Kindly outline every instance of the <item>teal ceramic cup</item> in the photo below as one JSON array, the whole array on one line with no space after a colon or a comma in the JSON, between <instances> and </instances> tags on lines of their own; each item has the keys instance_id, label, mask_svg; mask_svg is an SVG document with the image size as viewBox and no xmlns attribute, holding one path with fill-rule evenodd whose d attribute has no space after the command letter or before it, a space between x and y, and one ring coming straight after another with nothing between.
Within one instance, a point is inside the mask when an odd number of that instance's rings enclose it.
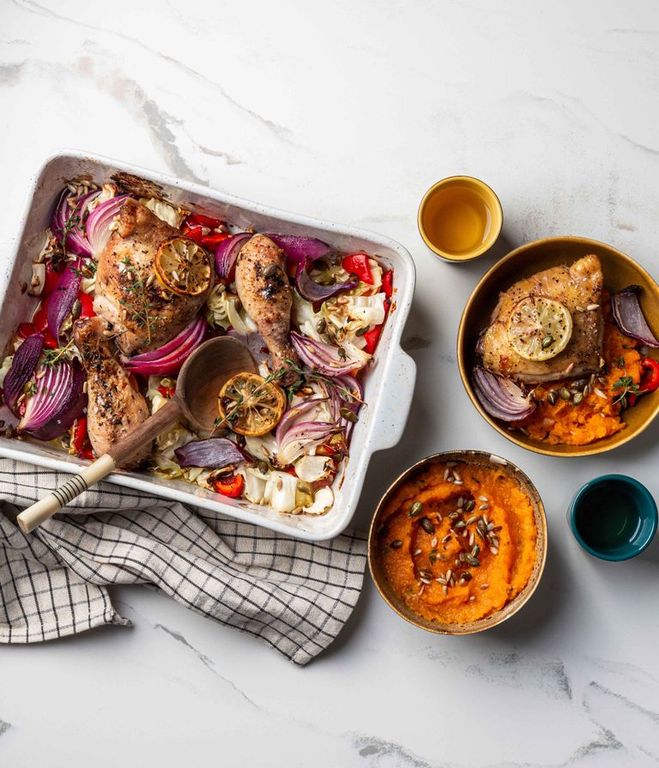
<instances>
[{"instance_id":1,"label":"teal ceramic cup","mask_svg":"<svg viewBox=\"0 0 659 768\"><path fill-rule=\"evenodd\" d=\"M571 529L577 541L584 550L595 557L609 561L622 561L635 557L648 547L656 532L658 520L657 506L653 497L646 487L633 478L618 474L608 474L593 479L581 487L573 498L568 511L568 518Z\"/></svg>"}]
</instances>

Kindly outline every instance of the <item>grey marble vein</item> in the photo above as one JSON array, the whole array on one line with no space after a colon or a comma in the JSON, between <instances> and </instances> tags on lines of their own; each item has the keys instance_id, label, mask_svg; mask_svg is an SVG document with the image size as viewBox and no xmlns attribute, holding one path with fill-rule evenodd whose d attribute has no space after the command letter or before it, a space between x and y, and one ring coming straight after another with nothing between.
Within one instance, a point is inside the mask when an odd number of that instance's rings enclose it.
<instances>
[{"instance_id":1,"label":"grey marble vein","mask_svg":"<svg viewBox=\"0 0 659 768\"><path fill-rule=\"evenodd\" d=\"M491 683L505 685L509 687L520 688L533 684L554 698L571 700L574 696L564 663L559 659L546 659L534 660L525 658L515 651L507 653L493 653L488 656L485 662L471 665L464 670L466 674L479 677Z\"/></svg>"},{"instance_id":2,"label":"grey marble vein","mask_svg":"<svg viewBox=\"0 0 659 768\"><path fill-rule=\"evenodd\" d=\"M0 64L0 85L5 86L12 86L17 84L21 77L26 64L26 61L16 63L4 63Z\"/></svg>"},{"instance_id":3,"label":"grey marble vein","mask_svg":"<svg viewBox=\"0 0 659 768\"><path fill-rule=\"evenodd\" d=\"M421 336L415 335L403 339L401 343L402 348L406 351L410 351L427 348L431 346L431 340Z\"/></svg>"},{"instance_id":4,"label":"grey marble vein","mask_svg":"<svg viewBox=\"0 0 659 768\"><path fill-rule=\"evenodd\" d=\"M56 12L31 0L13 0L14 4L26 11L40 15L57 19L80 27L120 38L169 63L213 87L225 100L242 113L251 117L282 140L297 147L291 139L292 133L290 128L269 119L242 104L227 92L224 87L181 61L159 51L151 48L138 39L110 29L85 23L75 19Z\"/></svg>"},{"instance_id":5,"label":"grey marble vein","mask_svg":"<svg viewBox=\"0 0 659 768\"><path fill-rule=\"evenodd\" d=\"M591 681L588 685L588 689L597 692L602 695L614 698L631 709L649 718L654 722L659 724L659 713L655 711L646 708L631 700L625 696L606 687L595 681Z\"/></svg>"},{"instance_id":6,"label":"grey marble vein","mask_svg":"<svg viewBox=\"0 0 659 768\"><path fill-rule=\"evenodd\" d=\"M354 736L353 742L358 751L359 755L364 758L374 758L378 761L382 758L394 758L400 768L432 768L431 764L415 755L410 751L395 742L388 741L377 737L361 735L358 734Z\"/></svg>"},{"instance_id":7,"label":"grey marble vein","mask_svg":"<svg viewBox=\"0 0 659 768\"><path fill-rule=\"evenodd\" d=\"M659 148L654 148L642 143L635 140L625 134L621 133L615 134L621 139L637 149L652 156L659 156Z\"/></svg>"},{"instance_id":8,"label":"grey marble vein","mask_svg":"<svg viewBox=\"0 0 659 768\"><path fill-rule=\"evenodd\" d=\"M8 722L1 719L0 720L0 736L1 736L12 727L11 723Z\"/></svg>"},{"instance_id":9,"label":"grey marble vein","mask_svg":"<svg viewBox=\"0 0 659 768\"><path fill-rule=\"evenodd\" d=\"M259 705L252 699L232 681L218 672L212 660L200 651L185 638L181 633L169 628L159 623L154 625L154 628L164 632L176 641L192 651L199 661L215 675L231 688L248 704L258 710L260 710Z\"/></svg>"}]
</instances>

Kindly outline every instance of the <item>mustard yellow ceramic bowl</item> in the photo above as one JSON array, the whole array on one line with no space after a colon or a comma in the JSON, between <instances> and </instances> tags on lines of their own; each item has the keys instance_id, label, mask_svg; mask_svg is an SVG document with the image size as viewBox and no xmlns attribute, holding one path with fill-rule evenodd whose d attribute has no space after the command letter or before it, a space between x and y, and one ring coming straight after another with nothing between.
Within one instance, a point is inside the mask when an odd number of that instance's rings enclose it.
<instances>
[{"instance_id":1,"label":"mustard yellow ceramic bowl","mask_svg":"<svg viewBox=\"0 0 659 768\"><path fill-rule=\"evenodd\" d=\"M474 391L471 380L471 373L476 362L476 345L480 333L487 326L500 292L510 287L515 281L551 267L571 263L588 254L598 255L602 265L605 287L611 294L631 285L639 285L641 289L641 305L651 331L659 338L659 287L650 274L627 255L602 242L580 237L555 237L535 241L517 248L502 259L484 275L472 293L464 309L459 327L457 342L457 356L460 375L464 386L474 406L488 423L501 434L515 444L541 454L570 457L598 454L627 443L646 429L659 412L659 390L640 397L634 407L624 410L622 414L625 428L613 435L583 446L552 445L534 440L518 431L511 431L506 424L491 417L482 407ZM659 360L659 350L649 350L649 356Z\"/></svg>"},{"instance_id":2,"label":"mustard yellow ceramic bowl","mask_svg":"<svg viewBox=\"0 0 659 768\"><path fill-rule=\"evenodd\" d=\"M428 456L410 467L397 478L384 494L374 514L369 531L368 554L370 573L381 597L394 612L407 621L420 628L434 633L448 635L464 635L473 634L495 627L511 617L524 606L534 593L541 579L547 556L547 527L544 506L536 488L527 476L517 467L505 459L484 452L472 450L457 450ZM383 547L387 541L391 501L403 486L418 479L419 475L432 469L434 465L439 465L439 472L445 466L451 467L451 471L464 479L468 466L484 469L495 469L497 474L502 473L529 499L533 517L534 541L529 543L534 553L527 580L516 595L499 609L476 620L453 623L432 620L414 611L388 580L383 561ZM415 562L415 567L437 568L437 559L434 566L420 557ZM432 536L423 523L428 519L418 516L414 518L424 530L423 535ZM474 509L477 515L488 514L478 510L485 508L479 499ZM438 550L442 548L443 539L434 543ZM400 542L401 546L412 546L410 542ZM419 549L409 555L421 554ZM455 567L451 561L446 567ZM478 588L478 595L482 589L484 585ZM476 574L473 583L478 583Z\"/></svg>"},{"instance_id":3,"label":"mustard yellow ceramic bowl","mask_svg":"<svg viewBox=\"0 0 659 768\"><path fill-rule=\"evenodd\" d=\"M453 262L469 261L482 255L492 247L500 234L503 222L503 211L498 197L488 185L479 179L468 176L452 176L436 182L423 196L418 212L418 227L423 240L431 251L442 259Z\"/></svg>"}]
</instances>

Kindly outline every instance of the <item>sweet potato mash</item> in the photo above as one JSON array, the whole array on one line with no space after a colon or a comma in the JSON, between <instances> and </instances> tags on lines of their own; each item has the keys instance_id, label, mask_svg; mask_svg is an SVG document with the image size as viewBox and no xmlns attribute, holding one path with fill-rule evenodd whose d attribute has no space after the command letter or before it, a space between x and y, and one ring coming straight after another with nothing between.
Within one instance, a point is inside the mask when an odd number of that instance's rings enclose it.
<instances>
[{"instance_id":1,"label":"sweet potato mash","mask_svg":"<svg viewBox=\"0 0 659 768\"><path fill-rule=\"evenodd\" d=\"M448 462L428 466L398 487L384 508L377 536L377 546L386 578L393 589L415 613L426 619L451 624L460 624L484 618L502 608L524 588L532 574L536 556L536 527L532 501L521 485L500 466Z\"/></svg>"}]
</instances>

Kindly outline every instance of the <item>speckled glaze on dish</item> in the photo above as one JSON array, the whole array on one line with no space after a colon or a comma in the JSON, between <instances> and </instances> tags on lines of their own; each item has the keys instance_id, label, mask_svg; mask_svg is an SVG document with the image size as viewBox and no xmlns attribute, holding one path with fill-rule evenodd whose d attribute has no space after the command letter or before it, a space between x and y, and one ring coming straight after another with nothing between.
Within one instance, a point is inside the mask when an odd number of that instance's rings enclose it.
<instances>
[{"instance_id":1,"label":"speckled glaze on dish","mask_svg":"<svg viewBox=\"0 0 659 768\"><path fill-rule=\"evenodd\" d=\"M334 483L335 503L331 510L323 516L279 515L264 507L241 500L220 499L218 495L189 483L136 472L118 471L109 476L108 481L162 497L202 507L221 514L309 541L332 539L344 530L352 518L358 503L366 470L373 453L396 445L405 426L414 390L416 367L412 359L400 347L401 334L411 306L415 282L414 264L408 251L394 240L361 230L284 212L204 187L99 156L76 151L65 151L47 159L34 178L12 257L4 263L0 277L0 346L4 348L15 329L36 304L37 300L20 291L19 285L30 280L32 256L40 250L49 220L55 192L69 179L85 175L101 183L120 170L154 182L171 201L195 207L199 211L224 219L244 229L252 226L258 231L317 237L342 250L364 250L377 255L383 264L395 270L393 309L383 331L375 362L365 379L365 398L368 404L353 431L350 455L347 465ZM78 472L85 464L76 458L38 442L0 438L0 455L69 473Z\"/></svg>"},{"instance_id":2,"label":"speckled glaze on dish","mask_svg":"<svg viewBox=\"0 0 659 768\"><path fill-rule=\"evenodd\" d=\"M456 450L432 455L422 459L410 467L394 480L381 499L371 521L369 532L368 555L370 573L380 595L390 608L402 618L420 628L437 634L452 635L465 635L478 633L499 625L520 610L531 597L539 584L545 565L547 553L547 527L544 506L537 490L529 478L517 467L507 460L482 451L470 450ZM447 462L453 462L497 466L518 482L530 499L533 507L537 534L536 543L536 556L531 575L526 585L519 594L498 611L476 621L459 624L451 624L428 620L413 612L393 590L386 577L377 553L376 533L378 529L382 513L389 499L399 486L419 471L431 464L441 464Z\"/></svg>"},{"instance_id":3,"label":"speckled glaze on dish","mask_svg":"<svg viewBox=\"0 0 659 768\"><path fill-rule=\"evenodd\" d=\"M642 287L641 305L649 326L655 335L659 337L659 287L650 274L627 255L604 243L583 237L556 237L533 241L514 250L492 267L481 279L473 291L463 311L457 338L457 361L462 382L474 406L488 423L501 434L515 444L541 454L567 457L599 454L627 443L646 429L659 413L659 390L641 397L635 406L624 411L621 416L627 427L613 435L585 446L553 445L533 440L520 432L508 430L504 424L494 419L484 410L475 394L471 382L471 374L476 358L475 348L479 333L487 324L500 292L519 279L556 265L569 264L588 254L596 254L601 260L605 288L614 293L634 283ZM659 349L649 351L650 358L659 359Z\"/></svg>"}]
</instances>

